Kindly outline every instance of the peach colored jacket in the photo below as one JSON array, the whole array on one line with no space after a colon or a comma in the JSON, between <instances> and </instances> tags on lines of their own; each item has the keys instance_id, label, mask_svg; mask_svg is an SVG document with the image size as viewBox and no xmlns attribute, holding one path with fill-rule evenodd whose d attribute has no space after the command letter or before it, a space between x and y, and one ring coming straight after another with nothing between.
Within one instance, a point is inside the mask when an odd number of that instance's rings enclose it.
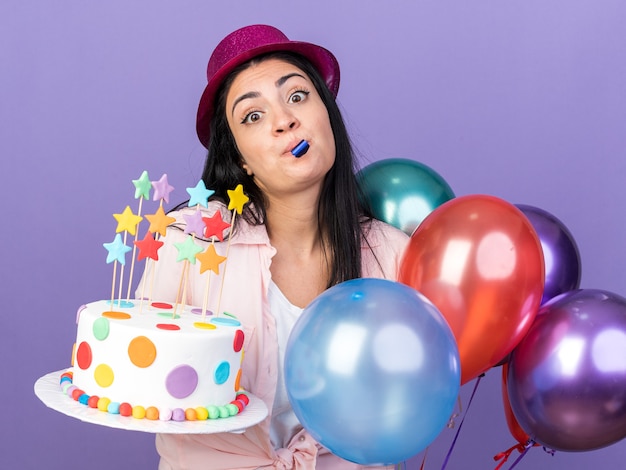
<instances>
[{"instance_id":1,"label":"peach colored jacket","mask_svg":"<svg viewBox=\"0 0 626 470\"><path fill-rule=\"evenodd\" d=\"M265 227L249 225L237 219L237 227L231 242L215 243L216 251L224 257L228 251L227 261L220 266L220 274L224 275L224 285L214 274L210 285L209 310L217 310L216 299L221 296L219 311L232 312L242 323L245 335L244 349L245 353L242 369L242 387L264 401L271 413L277 382L277 346L275 321L268 307L267 292L271 277L270 266L275 250L270 243ZM304 430L295 435L287 447L276 450L271 445L269 435L270 416L241 434L230 433L190 435L162 434L156 436L156 446L161 458L159 470L208 469L295 469L299 470L322 469L342 470L364 468L339 458L321 446ZM366 235L371 249L363 242L362 255L363 276L396 280L400 260L408 241L408 236L398 229L375 220ZM187 235L181 230L168 228L167 235L161 239L165 243L160 251L154 281L143 284L153 286L154 298L166 301L175 301L181 277L183 262L177 262L178 252L174 244L182 242ZM188 287L184 288L187 305L203 305L205 293L207 272L199 275L199 262L191 266ZM176 217L179 227L184 227L183 214L190 214L196 210L187 208L169 215ZM212 215L217 206L210 206L204 217ZM141 281L136 295L148 295L142 291ZM150 280L150 266L144 275ZM231 220L227 213L223 219Z\"/></svg>"}]
</instances>

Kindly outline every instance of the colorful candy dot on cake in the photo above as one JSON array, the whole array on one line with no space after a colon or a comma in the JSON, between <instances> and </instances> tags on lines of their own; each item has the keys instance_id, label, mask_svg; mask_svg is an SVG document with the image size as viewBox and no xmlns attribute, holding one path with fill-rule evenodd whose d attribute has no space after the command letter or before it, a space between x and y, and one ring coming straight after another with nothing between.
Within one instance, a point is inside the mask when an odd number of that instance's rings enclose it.
<instances>
[{"instance_id":1,"label":"colorful candy dot on cake","mask_svg":"<svg viewBox=\"0 0 626 470\"><path fill-rule=\"evenodd\" d=\"M99 364L94 371L94 378L96 382L99 386L104 388L109 387L113 383L114 379L114 374L112 368L106 364Z\"/></svg>"},{"instance_id":2,"label":"colorful candy dot on cake","mask_svg":"<svg viewBox=\"0 0 626 470\"><path fill-rule=\"evenodd\" d=\"M172 397L182 399L192 394L196 388L198 383L198 374L194 368L188 365L180 365L171 370L168 374L165 380L165 385L168 392Z\"/></svg>"},{"instance_id":3,"label":"colorful candy dot on cake","mask_svg":"<svg viewBox=\"0 0 626 470\"><path fill-rule=\"evenodd\" d=\"M111 414L120 414L119 407L120 409L120 403L118 402L111 402L107 407L107 412Z\"/></svg>"},{"instance_id":4,"label":"colorful candy dot on cake","mask_svg":"<svg viewBox=\"0 0 626 470\"><path fill-rule=\"evenodd\" d=\"M219 364L215 370L214 375L214 380L216 384L220 385L226 382L230 375L230 364L225 361Z\"/></svg>"},{"instance_id":5,"label":"colorful candy dot on cake","mask_svg":"<svg viewBox=\"0 0 626 470\"><path fill-rule=\"evenodd\" d=\"M64 394L69 395L70 395L70 388L75 387L72 382L64 382L61 386L61 388Z\"/></svg>"},{"instance_id":6,"label":"colorful candy dot on cake","mask_svg":"<svg viewBox=\"0 0 626 470\"><path fill-rule=\"evenodd\" d=\"M150 367L156 358L157 354L156 347L152 341L145 336L137 336L130 341L128 348L128 355L131 362L136 366L142 368Z\"/></svg>"},{"instance_id":7,"label":"colorful candy dot on cake","mask_svg":"<svg viewBox=\"0 0 626 470\"><path fill-rule=\"evenodd\" d=\"M78 389L79 388L72 384L67 388L66 388L64 392L71 398L74 391Z\"/></svg>"},{"instance_id":8,"label":"colorful candy dot on cake","mask_svg":"<svg viewBox=\"0 0 626 470\"><path fill-rule=\"evenodd\" d=\"M227 406L218 406L219 416L221 418L226 418L231 416L230 413L229 408L228 410Z\"/></svg>"},{"instance_id":9,"label":"colorful candy dot on cake","mask_svg":"<svg viewBox=\"0 0 626 470\"><path fill-rule=\"evenodd\" d=\"M60 375L61 382L64 379L68 379L73 380L73 374L71 371L67 371Z\"/></svg>"},{"instance_id":10,"label":"colorful candy dot on cake","mask_svg":"<svg viewBox=\"0 0 626 470\"><path fill-rule=\"evenodd\" d=\"M242 371L243 370L239 369L236 375L234 386L234 391L236 392L240 389L240 385L242 373Z\"/></svg>"},{"instance_id":11,"label":"colorful candy dot on cake","mask_svg":"<svg viewBox=\"0 0 626 470\"><path fill-rule=\"evenodd\" d=\"M145 415L146 419L151 420L158 420L159 418L159 412L157 408L153 406L150 406L146 408L146 413Z\"/></svg>"},{"instance_id":12,"label":"colorful candy dot on cake","mask_svg":"<svg viewBox=\"0 0 626 470\"><path fill-rule=\"evenodd\" d=\"M80 397L79 395L78 402L81 403L83 405L87 405L90 398L90 396L85 393L83 393Z\"/></svg>"},{"instance_id":13,"label":"colorful candy dot on cake","mask_svg":"<svg viewBox=\"0 0 626 470\"><path fill-rule=\"evenodd\" d=\"M195 407L196 415L197 420L207 420L208 418L208 410L204 407Z\"/></svg>"},{"instance_id":14,"label":"colorful candy dot on cake","mask_svg":"<svg viewBox=\"0 0 626 470\"><path fill-rule=\"evenodd\" d=\"M87 402L87 406L90 408L96 408L98 407L98 403L100 399L101 398L96 395L91 395L93 396L90 396Z\"/></svg>"},{"instance_id":15,"label":"colorful candy dot on cake","mask_svg":"<svg viewBox=\"0 0 626 470\"><path fill-rule=\"evenodd\" d=\"M163 407L159 409L159 419L162 421L168 421L172 419L172 409Z\"/></svg>"},{"instance_id":16,"label":"colorful candy dot on cake","mask_svg":"<svg viewBox=\"0 0 626 470\"><path fill-rule=\"evenodd\" d=\"M211 323L218 325L220 325L236 327L241 325L241 323L237 320L233 318L217 317L211 319Z\"/></svg>"},{"instance_id":17,"label":"colorful candy dot on cake","mask_svg":"<svg viewBox=\"0 0 626 470\"><path fill-rule=\"evenodd\" d=\"M209 419L216 419L220 417L220 415L218 407L213 405L209 405L208 407L207 405L207 410Z\"/></svg>"},{"instance_id":18,"label":"colorful candy dot on cake","mask_svg":"<svg viewBox=\"0 0 626 470\"><path fill-rule=\"evenodd\" d=\"M76 388L72 391L71 395L72 399L76 400L77 402L80 397L80 396L84 394L85 392L82 390L78 388Z\"/></svg>"},{"instance_id":19,"label":"colorful candy dot on cake","mask_svg":"<svg viewBox=\"0 0 626 470\"><path fill-rule=\"evenodd\" d=\"M176 408L172 410L172 420L175 421L180 422L185 421L185 412L186 411L181 408Z\"/></svg>"},{"instance_id":20,"label":"colorful candy dot on cake","mask_svg":"<svg viewBox=\"0 0 626 470\"><path fill-rule=\"evenodd\" d=\"M105 397L101 397L98 401L97 405L97 409L101 411L106 412L111 401L110 399Z\"/></svg>"},{"instance_id":21,"label":"colorful candy dot on cake","mask_svg":"<svg viewBox=\"0 0 626 470\"><path fill-rule=\"evenodd\" d=\"M241 330L236 330L235 335L233 343L233 348L235 352L240 352L243 346L244 341L245 337L244 332Z\"/></svg>"},{"instance_id":22,"label":"colorful candy dot on cake","mask_svg":"<svg viewBox=\"0 0 626 470\"><path fill-rule=\"evenodd\" d=\"M89 368L91 364L92 360L92 353L91 348L87 342L81 342L77 349L76 356L76 360L79 368L85 370Z\"/></svg>"},{"instance_id":23,"label":"colorful candy dot on cake","mask_svg":"<svg viewBox=\"0 0 626 470\"><path fill-rule=\"evenodd\" d=\"M92 328L94 337L99 340L102 341L108 337L110 329L110 323L108 319L104 317L100 317L95 320Z\"/></svg>"},{"instance_id":24,"label":"colorful candy dot on cake","mask_svg":"<svg viewBox=\"0 0 626 470\"><path fill-rule=\"evenodd\" d=\"M87 308L88 307L84 304L77 309L76 318L76 324L78 325L79 320L81 312Z\"/></svg>"},{"instance_id":25,"label":"colorful candy dot on cake","mask_svg":"<svg viewBox=\"0 0 626 470\"><path fill-rule=\"evenodd\" d=\"M246 394L242 393L240 393L236 395L236 400L240 400L241 401L247 406L249 403L249 398Z\"/></svg>"},{"instance_id":26,"label":"colorful candy dot on cake","mask_svg":"<svg viewBox=\"0 0 626 470\"><path fill-rule=\"evenodd\" d=\"M146 415L146 410L143 406L139 405L137 405L132 407L132 416L137 419L144 419Z\"/></svg>"},{"instance_id":27,"label":"colorful candy dot on cake","mask_svg":"<svg viewBox=\"0 0 626 470\"><path fill-rule=\"evenodd\" d=\"M196 421L197 419L197 414L195 409L193 408L187 408L185 411L185 419L188 421Z\"/></svg>"},{"instance_id":28,"label":"colorful candy dot on cake","mask_svg":"<svg viewBox=\"0 0 626 470\"><path fill-rule=\"evenodd\" d=\"M231 403L230 403L225 406L229 414L229 416L234 416L238 414L240 410L239 409L237 406Z\"/></svg>"},{"instance_id":29,"label":"colorful candy dot on cake","mask_svg":"<svg viewBox=\"0 0 626 470\"><path fill-rule=\"evenodd\" d=\"M119 404L119 414L123 416L128 417L132 415L132 407L129 403L125 402Z\"/></svg>"},{"instance_id":30,"label":"colorful candy dot on cake","mask_svg":"<svg viewBox=\"0 0 626 470\"><path fill-rule=\"evenodd\" d=\"M238 409L238 412L242 412L245 407L245 405L242 401L238 400L235 400L229 403L233 405Z\"/></svg>"}]
</instances>

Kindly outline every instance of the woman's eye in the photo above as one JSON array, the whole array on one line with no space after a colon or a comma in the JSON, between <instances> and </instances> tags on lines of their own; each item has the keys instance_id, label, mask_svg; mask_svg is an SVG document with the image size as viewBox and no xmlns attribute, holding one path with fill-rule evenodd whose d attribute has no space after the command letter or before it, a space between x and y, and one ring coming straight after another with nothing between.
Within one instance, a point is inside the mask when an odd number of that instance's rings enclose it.
<instances>
[{"instance_id":1,"label":"woman's eye","mask_svg":"<svg viewBox=\"0 0 626 470\"><path fill-rule=\"evenodd\" d=\"M242 121L242 124L252 123L256 122L261 118L261 114L258 112L254 111L247 114L245 116Z\"/></svg>"},{"instance_id":2,"label":"woman's eye","mask_svg":"<svg viewBox=\"0 0 626 470\"><path fill-rule=\"evenodd\" d=\"M289 103L297 103L305 100L309 92L303 91L298 91L289 96Z\"/></svg>"}]
</instances>

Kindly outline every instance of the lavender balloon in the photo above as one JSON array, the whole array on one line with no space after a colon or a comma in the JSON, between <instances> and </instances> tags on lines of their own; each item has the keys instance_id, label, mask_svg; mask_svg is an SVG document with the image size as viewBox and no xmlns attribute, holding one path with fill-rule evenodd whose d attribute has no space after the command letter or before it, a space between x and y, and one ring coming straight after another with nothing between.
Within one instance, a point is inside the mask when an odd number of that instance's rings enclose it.
<instances>
[{"instance_id":1,"label":"lavender balloon","mask_svg":"<svg viewBox=\"0 0 626 470\"><path fill-rule=\"evenodd\" d=\"M541 304L567 291L578 289L581 277L581 261L577 245L572 235L565 225L555 216L544 210L533 206L517 204L517 206L530 221L540 240L544 255L545 269L545 284Z\"/></svg>"},{"instance_id":2,"label":"lavender balloon","mask_svg":"<svg viewBox=\"0 0 626 470\"><path fill-rule=\"evenodd\" d=\"M568 292L549 301L541 308L529 332L512 353L509 365L507 389L512 410L522 429L535 441L552 449L566 451L586 451L608 446L626 437L626 299L613 293L601 290L583 289Z\"/></svg>"}]
</instances>

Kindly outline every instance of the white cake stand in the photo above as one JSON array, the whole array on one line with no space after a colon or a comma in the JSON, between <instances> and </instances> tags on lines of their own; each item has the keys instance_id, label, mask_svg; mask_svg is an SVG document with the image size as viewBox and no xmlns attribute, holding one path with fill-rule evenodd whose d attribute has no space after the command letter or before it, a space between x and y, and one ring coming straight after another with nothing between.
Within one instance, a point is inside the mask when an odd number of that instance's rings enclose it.
<instances>
[{"instance_id":1,"label":"white cake stand","mask_svg":"<svg viewBox=\"0 0 626 470\"><path fill-rule=\"evenodd\" d=\"M59 370L45 375L37 380L34 386L35 395L48 407L71 417L90 423L120 429L153 433L182 434L207 434L228 432L235 433L242 433L248 428L262 421L269 413L264 401L247 392L249 403L243 411L233 417L198 421L185 421L181 422L140 419L107 413L84 405L64 394L59 385L60 375L67 370Z\"/></svg>"}]
</instances>

